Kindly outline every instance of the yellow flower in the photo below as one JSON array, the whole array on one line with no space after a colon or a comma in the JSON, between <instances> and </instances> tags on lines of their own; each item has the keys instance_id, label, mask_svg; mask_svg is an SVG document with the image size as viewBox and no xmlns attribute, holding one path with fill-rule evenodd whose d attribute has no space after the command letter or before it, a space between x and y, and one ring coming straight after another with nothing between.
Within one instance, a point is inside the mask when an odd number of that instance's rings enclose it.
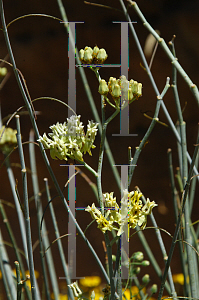
<instances>
[{"instance_id":1,"label":"yellow flower","mask_svg":"<svg viewBox=\"0 0 199 300\"><path fill-rule=\"evenodd\" d=\"M58 299L59 300L68 300L68 296L65 294L59 294ZM55 298L53 293L52 292L51 297L53 300L55 299Z\"/></svg>"},{"instance_id":2,"label":"yellow flower","mask_svg":"<svg viewBox=\"0 0 199 300\"><path fill-rule=\"evenodd\" d=\"M140 297L139 290L137 286L132 286L131 289L126 289L124 293L124 294L128 300L135 300L140 299ZM145 294L146 290L146 288L142 289L142 290ZM124 295L122 299L122 300L125 299ZM132 295L132 299L131 297ZM123 290L124 292L124 289Z\"/></svg>"},{"instance_id":3,"label":"yellow flower","mask_svg":"<svg viewBox=\"0 0 199 300\"><path fill-rule=\"evenodd\" d=\"M89 287L97 287L101 282L101 278L98 276L87 276L84 278L80 279L80 281L79 281L82 286Z\"/></svg>"},{"instance_id":4,"label":"yellow flower","mask_svg":"<svg viewBox=\"0 0 199 300\"><path fill-rule=\"evenodd\" d=\"M184 285L184 275L181 273L177 273L179 274L175 274L172 276L173 278L174 283L179 283L180 285Z\"/></svg>"}]
</instances>

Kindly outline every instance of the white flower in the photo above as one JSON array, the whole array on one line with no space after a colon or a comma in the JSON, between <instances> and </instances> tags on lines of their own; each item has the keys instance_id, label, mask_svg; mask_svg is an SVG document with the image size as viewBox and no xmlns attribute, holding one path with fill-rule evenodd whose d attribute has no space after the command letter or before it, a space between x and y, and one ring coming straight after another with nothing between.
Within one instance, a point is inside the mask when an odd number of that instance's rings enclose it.
<instances>
[{"instance_id":1,"label":"white flower","mask_svg":"<svg viewBox=\"0 0 199 300\"><path fill-rule=\"evenodd\" d=\"M48 138L44 132L43 136L38 139L43 145L46 149L50 149L50 154L53 159L67 160L69 156L69 158L80 160L83 161L83 153L85 154L87 151L91 156L91 149L96 147L93 145L98 128L97 130L98 123L92 121L88 121L87 130L86 136L84 132L84 127L80 119L81 116L72 115L70 118L67 118L67 121L62 124L58 122L49 128L53 131L47 135L51 138Z\"/></svg>"}]
</instances>

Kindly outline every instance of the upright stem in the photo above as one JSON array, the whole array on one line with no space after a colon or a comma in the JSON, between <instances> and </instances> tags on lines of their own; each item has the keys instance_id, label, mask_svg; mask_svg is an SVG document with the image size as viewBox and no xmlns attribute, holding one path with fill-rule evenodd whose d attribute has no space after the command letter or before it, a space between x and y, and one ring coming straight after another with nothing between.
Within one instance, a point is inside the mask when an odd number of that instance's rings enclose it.
<instances>
[{"instance_id":1,"label":"upright stem","mask_svg":"<svg viewBox=\"0 0 199 300\"><path fill-rule=\"evenodd\" d=\"M104 235L107 249L108 260L109 270L110 285L111 289L111 300L115 300L115 289L113 275L113 270L112 255L112 251L109 238L108 233L107 231Z\"/></svg>"},{"instance_id":2,"label":"upright stem","mask_svg":"<svg viewBox=\"0 0 199 300\"><path fill-rule=\"evenodd\" d=\"M135 1L128 0L143 23L143 24L156 39L161 45L168 56L171 60L172 62L188 84L195 97L198 104L199 104L199 94L197 86L194 84L192 82L188 76L182 68L177 60L172 54L165 42L150 25L146 20L144 16L137 5ZM129 23L129 26L132 33L143 63L144 67L145 67L153 88L157 97L159 98L160 94L149 67L144 54L142 48L130 17L124 4L123 0L119 0L121 4L124 14L126 18ZM162 99L160 99L160 103L166 117L178 142L181 143L181 140L178 132L172 120ZM190 165L192 161L190 156L188 152L186 154ZM197 176L198 172L197 169L194 165L194 172ZM199 175L197 178L198 182L199 180Z\"/></svg>"},{"instance_id":3,"label":"upright stem","mask_svg":"<svg viewBox=\"0 0 199 300\"><path fill-rule=\"evenodd\" d=\"M184 209L188 193L189 189L190 182L192 177L193 171L194 166L196 158L199 148L199 133L198 135L194 152L192 159L192 161L189 172L185 187L184 188L183 194L182 197L182 201L181 212L179 213L178 220L176 226L175 232L173 237L171 246L168 258L166 264L159 292L158 299L159 300L161 300L163 294L165 282L167 277L168 271L170 265L177 239L181 223L181 219L183 212L184 214Z\"/></svg>"},{"instance_id":4,"label":"upright stem","mask_svg":"<svg viewBox=\"0 0 199 300\"><path fill-rule=\"evenodd\" d=\"M186 124L183 119L182 111L178 92L177 85L177 72L176 67L177 66L173 65L173 82L172 87L177 110L180 129L181 147L180 160L182 161L181 178L182 176L183 188L185 185L187 180L188 172L187 154L186 132ZM191 290L191 297L196 298L198 297L197 293L196 276L196 270L194 262L194 255L193 250L187 243L186 245L187 253L187 257L189 277L190 284ZM188 196L186 201L185 208L185 240L190 244L192 244L192 237L190 227L190 218L189 205L189 201ZM174 42L170 43L172 50L174 57L175 53Z\"/></svg>"},{"instance_id":5,"label":"upright stem","mask_svg":"<svg viewBox=\"0 0 199 300\"><path fill-rule=\"evenodd\" d=\"M4 11L3 6L3 2L4 1L0 0L0 11L2 23L3 30L7 47L11 62L13 66L13 70L20 90L28 111L33 127L35 133L36 139L39 139L40 134L38 129L30 103L23 87L23 85L17 70L16 65L11 46L5 21ZM109 279L105 270L102 264L92 246L84 234L72 213L62 192L51 167L45 151L41 143L39 143L39 144L43 158L48 170L56 189L60 197L65 208L71 216L72 219L76 227L84 241L88 244L87 245L94 256L98 264L102 271L107 282L109 283Z\"/></svg>"},{"instance_id":6,"label":"upright stem","mask_svg":"<svg viewBox=\"0 0 199 300\"><path fill-rule=\"evenodd\" d=\"M27 178L27 173L25 165L21 137L20 126L19 119L19 115L16 115L16 120L17 134L17 138L19 153L21 165L22 178L23 186L24 206L25 223L26 231L27 244L28 254L29 268L30 274L31 288L32 298L33 300L37 300L39 297L39 295L36 290L36 281L34 271L33 253L32 249L31 228L30 224L29 207L28 197Z\"/></svg>"}]
</instances>

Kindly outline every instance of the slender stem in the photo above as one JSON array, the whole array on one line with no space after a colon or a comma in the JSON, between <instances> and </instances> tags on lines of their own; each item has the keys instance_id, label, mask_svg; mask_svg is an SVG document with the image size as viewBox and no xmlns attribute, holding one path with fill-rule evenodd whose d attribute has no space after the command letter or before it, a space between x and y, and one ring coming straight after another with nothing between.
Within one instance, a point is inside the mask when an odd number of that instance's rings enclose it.
<instances>
[{"instance_id":1,"label":"slender stem","mask_svg":"<svg viewBox=\"0 0 199 300\"><path fill-rule=\"evenodd\" d=\"M142 237L141 241L146 251L150 258L151 263L152 263L156 270L156 271L161 279L162 273L159 269L159 265L157 269L157 263L153 255L150 251L150 248L147 242L145 242L145 238L142 232L143 231L139 231L138 234L139 237ZM163 256L163 257L164 262L167 258L167 254L161 234L160 230L158 229L155 230L155 231L160 248ZM168 291L168 287L169 288L169 291L173 297L176 297L176 294L171 271L169 267L169 272L168 274L170 287L169 287L167 283L167 289ZM151 213L150 216L150 218L154 227L154 228L158 228L158 226L154 217L153 213ZM142 200L146 205L146 199L143 194L142 196ZM136 189L140 192L141 192L139 188L137 187ZM143 235L143 237L141 236ZM149 247L149 251L148 249Z\"/></svg>"},{"instance_id":2,"label":"slender stem","mask_svg":"<svg viewBox=\"0 0 199 300\"><path fill-rule=\"evenodd\" d=\"M69 274L68 267L66 261L62 244L60 237L60 234L59 229L57 223L56 217L53 206L53 204L51 201L49 208L50 206L50 211L52 219L55 232L56 240L57 238L58 247L62 264L62 265L64 272L67 285L70 285L71 283L70 275ZM49 190L48 179L46 178L44 179L46 191L48 203L51 199L50 192ZM74 296L72 290L70 289L68 289L69 295L72 300L74 300Z\"/></svg>"},{"instance_id":3,"label":"slender stem","mask_svg":"<svg viewBox=\"0 0 199 300\"><path fill-rule=\"evenodd\" d=\"M177 220L177 219L179 211L177 206L177 202L180 200L176 198L179 198L177 190L175 186L175 183L173 169L172 156L172 152L169 148L167 152L168 156L169 171L171 186L171 190L173 202L175 217L176 222ZM185 253L183 250L183 246L181 242L179 244L178 242L180 255L182 270L184 277L184 278L188 278L188 274L186 266L186 260ZM188 297L189 293L189 287L187 281L188 280L184 280L184 295ZM182 240L182 235L180 230L179 233L179 239Z\"/></svg>"},{"instance_id":4,"label":"slender stem","mask_svg":"<svg viewBox=\"0 0 199 300\"><path fill-rule=\"evenodd\" d=\"M25 280L26 276L22 258L14 235L8 218L2 202L0 199L0 210L4 224L6 225L6 228L8 232L11 242L12 243L16 258L18 261L18 262L20 265L22 275L22 279ZM31 295L28 287L25 283L24 286L28 299L29 300L31 300ZM8 161L8 158L7 159Z\"/></svg>"},{"instance_id":5,"label":"slender stem","mask_svg":"<svg viewBox=\"0 0 199 300\"><path fill-rule=\"evenodd\" d=\"M36 137L36 139L39 139L40 134L35 120L33 111L23 87L20 77L17 70L16 65L11 47L7 30L5 20L2 0L0 0L0 9L2 24L4 34L7 47L12 64L14 73L23 98L27 108L33 127ZM84 234L72 213L67 203L66 199L65 199L57 181L51 167L46 154L43 147L41 143L39 143L42 155L50 175L57 191L63 203L65 208L71 216L73 221L77 228L77 229L85 242L86 242L90 250L94 256L104 275L104 276L108 283L109 283L109 279L105 270L102 264L92 246L87 239Z\"/></svg>"},{"instance_id":6,"label":"slender stem","mask_svg":"<svg viewBox=\"0 0 199 300\"><path fill-rule=\"evenodd\" d=\"M150 80L153 88L157 97L161 97L157 87L147 62L140 43L136 33L129 15L125 6L123 0L119 0L126 18L129 23L129 26L132 33L139 52L144 66L146 70ZM181 143L181 140L179 135L172 120L162 99L160 99L160 103L163 110L171 128L178 142ZM128 1L133 7L135 11L141 19L143 22L145 26L147 22L143 15L139 9L136 3L136 2L129 0ZM198 90L195 84L194 85L191 81L189 82L193 85L190 85L191 90L194 94L196 99L199 99L199 95ZM160 38L153 28L148 24L148 31L150 28L150 31L159 42ZM161 45L163 46L163 50L168 48L165 43L166 42L162 43L163 39L161 41ZM190 164L192 163L191 158L188 152L187 153L187 157ZM178 61L173 57L172 53L172 58L172 63L174 63L176 67L175 61L176 62ZM194 167L194 172L197 176L198 172L195 166ZM185 75L184 79L188 78L187 74L183 71L183 75ZM177 68L179 72L179 63L178 63L176 68ZM197 177L198 182L199 181L199 177ZM171 54L170 50L169 49L168 50ZM165 45L166 47L165 49L164 47Z\"/></svg>"},{"instance_id":7,"label":"slender stem","mask_svg":"<svg viewBox=\"0 0 199 300\"><path fill-rule=\"evenodd\" d=\"M181 145L180 149L181 151L179 159L182 161L182 165L181 174L183 183L183 187L185 186L188 174L187 152L186 133L186 125L183 119L182 111L178 92L177 87L177 77L176 66L174 63L172 67L173 71L173 82L172 87L174 95L178 117L180 130ZM190 246L186 244L187 254L188 270L189 274L191 291L191 295L194 299L198 297L197 293L196 278L196 272L193 255L194 257L194 255L193 251ZM190 229L190 218L189 205L189 201L188 196L186 201L185 208L185 240L190 244L192 244L192 237ZM175 51L174 42L170 43L173 54L175 57Z\"/></svg>"},{"instance_id":8,"label":"slender stem","mask_svg":"<svg viewBox=\"0 0 199 300\"><path fill-rule=\"evenodd\" d=\"M198 152L199 146L199 135L198 135L196 144L193 156L191 165L189 171L188 177L184 189L182 197L182 204L181 211L179 214L177 222L176 227L172 241L172 242L168 258L166 264L159 292L158 299L159 300L161 300L163 294L165 282L167 277L168 271L171 261L173 254L179 231L181 222L181 216L184 212L184 209L187 197L191 179L195 162L196 157Z\"/></svg>"},{"instance_id":9,"label":"slender stem","mask_svg":"<svg viewBox=\"0 0 199 300\"><path fill-rule=\"evenodd\" d=\"M80 163L82 165L88 170L97 178L98 177L98 173L90 166L85 162L83 161L81 161L77 159L75 160Z\"/></svg>"},{"instance_id":10,"label":"slender stem","mask_svg":"<svg viewBox=\"0 0 199 300\"><path fill-rule=\"evenodd\" d=\"M105 234L104 234L107 250L108 259L109 269L109 274L111 290L111 300L115 300L115 287L113 277L113 270L112 255L112 251L109 238L108 233L109 232L105 232Z\"/></svg>"},{"instance_id":11,"label":"slender stem","mask_svg":"<svg viewBox=\"0 0 199 300\"><path fill-rule=\"evenodd\" d=\"M11 188L14 201L18 219L21 235L23 245L24 253L25 251L27 265L28 265L28 261L27 246L26 234L24 218L23 212L22 212L16 192L16 182L14 176L13 171L10 164L10 160L8 156L5 161L6 168ZM20 263L21 266L21 263L18 258L17 259ZM30 295L29 296L30 298Z\"/></svg>"},{"instance_id":12,"label":"slender stem","mask_svg":"<svg viewBox=\"0 0 199 300\"><path fill-rule=\"evenodd\" d=\"M5 248L1 231L0 229L0 268L4 285L6 291L6 295L8 300L15 300L17 295L16 290L16 285L14 281L13 274L12 270L11 269L7 253L6 248Z\"/></svg>"},{"instance_id":13,"label":"slender stem","mask_svg":"<svg viewBox=\"0 0 199 300\"><path fill-rule=\"evenodd\" d=\"M192 212L194 200L196 188L197 177L194 177L191 183L190 191L190 195L189 200L190 198L189 208L190 214L191 216ZM199 161L199 152L196 159L196 167L198 167Z\"/></svg>"},{"instance_id":14,"label":"slender stem","mask_svg":"<svg viewBox=\"0 0 199 300\"><path fill-rule=\"evenodd\" d=\"M99 157L98 164L98 168L97 175L98 173L97 182L98 191L100 206L102 210L102 214L104 214L104 209L103 198L101 182L101 175L102 171L103 157L104 153L105 139L107 126L112 119L120 112L120 110L116 110L105 122L103 125L102 130L101 140L100 147Z\"/></svg>"},{"instance_id":15,"label":"slender stem","mask_svg":"<svg viewBox=\"0 0 199 300\"><path fill-rule=\"evenodd\" d=\"M30 141L29 148L31 172L33 188L34 194L35 204L37 212L37 227L39 240L40 254L41 263L44 282L45 291L47 300L51 299L50 298L50 289L48 279L47 271L45 261L43 254L43 247L41 239L40 224L42 217L43 213L42 208L40 197L40 193L38 179L36 166L37 166L35 154L34 135L33 130L32 132L31 130L29 139ZM57 280L55 271L54 264L50 264L51 260L49 261L47 255L48 266L50 270L50 276L55 299L58 299L59 292ZM49 242L47 234L44 234L43 240L45 244L49 245ZM45 233L47 232L45 224L45 221L43 221L43 226Z\"/></svg>"},{"instance_id":16,"label":"slender stem","mask_svg":"<svg viewBox=\"0 0 199 300\"><path fill-rule=\"evenodd\" d=\"M29 270L30 272L31 290L33 300L37 300L39 297L39 295L36 290L36 281L34 271L33 252L32 247L31 228L30 224L29 207L28 197L27 178L27 173L25 165L23 150L22 146L21 135L19 117L17 114L15 117L16 118L17 138L19 153L21 165L22 178L23 186L24 206L25 224L26 230L27 246L28 252Z\"/></svg>"},{"instance_id":17,"label":"slender stem","mask_svg":"<svg viewBox=\"0 0 199 300\"><path fill-rule=\"evenodd\" d=\"M99 123L99 131L102 136L102 126L100 118L90 89L85 72L83 67L79 67L78 69L80 73L80 74L87 97L93 114L96 122ZM106 152L112 171L118 186L119 188L120 186L120 176L118 172L117 168L114 167L115 165L114 157L113 156L108 142L106 138L105 139L105 146ZM68 32L68 20L65 9L63 5L62 0L57 0L57 1L62 18L64 20L66 29ZM81 65L81 63L79 59L79 54L77 47L76 48L76 52L75 57L77 64L77 65ZM70 37L74 45L74 38L70 32Z\"/></svg>"},{"instance_id":18,"label":"slender stem","mask_svg":"<svg viewBox=\"0 0 199 300\"><path fill-rule=\"evenodd\" d=\"M20 275L20 271L19 262L17 261L15 261L16 272L17 284L17 300L21 300L22 289L22 285Z\"/></svg>"},{"instance_id":19,"label":"slender stem","mask_svg":"<svg viewBox=\"0 0 199 300\"><path fill-rule=\"evenodd\" d=\"M199 94L197 86L194 84L193 83L181 66L178 61L171 52L167 45L162 37L161 39L157 32L153 29L147 21L142 13L139 8L136 2L129 0L128 1L132 6L135 11L143 23L143 24L148 30L156 39L159 43L165 52L172 63L178 71L190 88L196 100L198 105L199 105Z\"/></svg>"},{"instance_id":20,"label":"slender stem","mask_svg":"<svg viewBox=\"0 0 199 300\"><path fill-rule=\"evenodd\" d=\"M129 187L132 179L132 178L139 156L153 129L155 125L158 120L158 116L160 108L161 102L160 102L164 96L170 86L169 83L169 78L167 78L167 81L164 89L163 90L163 91L159 97L157 97L157 102L154 114L154 116L150 125L144 137L140 143L139 147L136 147L136 150L132 162L131 160L131 165L129 169Z\"/></svg>"}]
</instances>

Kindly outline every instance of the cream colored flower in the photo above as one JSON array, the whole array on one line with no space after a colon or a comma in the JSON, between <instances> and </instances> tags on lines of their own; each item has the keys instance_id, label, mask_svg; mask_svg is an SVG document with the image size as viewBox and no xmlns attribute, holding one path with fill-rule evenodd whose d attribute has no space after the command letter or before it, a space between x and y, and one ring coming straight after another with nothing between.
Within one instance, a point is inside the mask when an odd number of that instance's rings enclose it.
<instances>
[{"instance_id":1,"label":"cream colored flower","mask_svg":"<svg viewBox=\"0 0 199 300\"><path fill-rule=\"evenodd\" d=\"M45 149L50 149L50 154L53 159L67 160L69 158L78 160L83 161L83 154L89 153L92 156L91 149L95 147L94 142L98 129L98 124L92 121L88 121L87 132L85 136L83 123L80 120L80 116L73 115L69 118L67 118L67 121L62 124L58 122L49 128L53 131L48 134L49 138L44 132L43 136L38 139L43 145Z\"/></svg>"}]
</instances>

